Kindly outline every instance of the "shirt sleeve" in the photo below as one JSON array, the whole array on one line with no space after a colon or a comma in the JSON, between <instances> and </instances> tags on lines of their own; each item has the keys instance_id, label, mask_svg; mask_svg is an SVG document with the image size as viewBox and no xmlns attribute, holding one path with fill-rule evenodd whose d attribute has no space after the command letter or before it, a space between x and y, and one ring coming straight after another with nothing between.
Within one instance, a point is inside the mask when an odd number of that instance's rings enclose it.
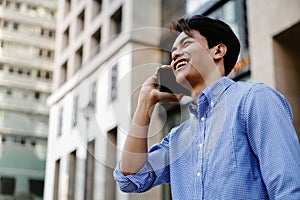
<instances>
[{"instance_id":1,"label":"shirt sleeve","mask_svg":"<svg viewBox=\"0 0 300 200\"><path fill-rule=\"evenodd\" d=\"M168 148L169 142L169 136L167 136L159 143L152 146L149 150L148 155L148 159L144 166L136 173L131 175L124 176L120 170L120 160L118 163L116 168L114 172L114 179L118 182L120 190L124 192L130 193L134 192L137 193L146 191L157 185L165 183L169 183L169 146Z\"/></svg>"},{"instance_id":2,"label":"shirt sleeve","mask_svg":"<svg viewBox=\"0 0 300 200\"><path fill-rule=\"evenodd\" d=\"M144 163L146 164L135 174L124 176L120 170L120 162L122 161L119 161L116 168L114 172L114 177L117 182L118 182L120 190L127 193L136 192L141 192L149 190L151 187L155 178L155 174L152 171L148 163Z\"/></svg>"},{"instance_id":3,"label":"shirt sleeve","mask_svg":"<svg viewBox=\"0 0 300 200\"><path fill-rule=\"evenodd\" d=\"M251 89L247 97L246 96L244 118L245 118L246 130L251 147L258 160L263 180L265 184L270 199L300 199L300 148L297 135L292 123L292 113L290 105L284 97L278 92L263 84L258 84Z\"/></svg>"}]
</instances>

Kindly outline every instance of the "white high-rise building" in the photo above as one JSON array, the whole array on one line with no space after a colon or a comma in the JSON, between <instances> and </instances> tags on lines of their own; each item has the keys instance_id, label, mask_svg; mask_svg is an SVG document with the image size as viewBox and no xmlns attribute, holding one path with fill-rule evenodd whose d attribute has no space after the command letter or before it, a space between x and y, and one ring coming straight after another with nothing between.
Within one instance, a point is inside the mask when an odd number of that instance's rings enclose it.
<instances>
[{"instance_id":1,"label":"white high-rise building","mask_svg":"<svg viewBox=\"0 0 300 200\"><path fill-rule=\"evenodd\" d=\"M160 46L161 24L161 0L60 0L58 4L56 38L56 49L54 77L54 92L48 100L50 111L50 118L45 188L44 195L45 200L60 199L118 199L141 198L141 195L128 195L120 192L113 178L112 173L120 154L119 150L122 146L129 126L140 86L149 75L154 73L156 68L160 65L162 59ZM143 195L142 199L156 199L161 197L161 186ZM162 138L157 133L154 138Z\"/></svg>"},{"instance_id":2,"label":"white high-rise building","mask_svg":"<svg viewBox=\"0 0 300 200\"><path fill-rule=\"evenodd\" d=\"M42 199L43 193L47 140L48 132L49 110L46 104L46 100L52 91L52 78L54 59L55 25L56 15L56 0L1 0L0 3L0 139L0 199Z\"/></svg>"}]
</instances>

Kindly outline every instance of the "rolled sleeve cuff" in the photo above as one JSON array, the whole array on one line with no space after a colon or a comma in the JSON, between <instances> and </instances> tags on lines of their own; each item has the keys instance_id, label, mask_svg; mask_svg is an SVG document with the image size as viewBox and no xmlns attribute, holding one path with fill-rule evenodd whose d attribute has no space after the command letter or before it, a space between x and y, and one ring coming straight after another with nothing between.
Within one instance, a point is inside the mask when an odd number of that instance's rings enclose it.
<instances>
[{"instance_id":1,"label":"rolled sleeve cuff","mask_svg":"<svg viewBox=\"0 0 300 200\"><path fill-rule=\"evenodd\" d=\"M120 160L117 164L116 168L114 171L114 177L115 179L118 183L121 191L126 192L143 192L150 189L153 184L155 178L155 174L154 174L152 169L148 163L145 163L145 164L137 173L125 176L120 170Z\"/></svg>"}]
</instances>

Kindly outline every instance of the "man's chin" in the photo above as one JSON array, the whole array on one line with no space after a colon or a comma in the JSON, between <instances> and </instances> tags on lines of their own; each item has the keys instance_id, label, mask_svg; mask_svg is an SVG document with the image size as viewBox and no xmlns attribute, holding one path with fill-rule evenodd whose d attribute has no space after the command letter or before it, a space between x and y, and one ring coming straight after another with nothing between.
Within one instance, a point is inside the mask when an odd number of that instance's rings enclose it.
<instances>
[{"instance_id":1,"label":"man's chin","mask_svg":"<svg viewBox=\"0 0 300 200\"><path fill-rule=\"evenodd\" d=\"M176 82L182 86L183 87L189 90L191 90L191 86L189 82L185 76L183 75L185 74L179 73L177 74L176 75Z\"/></svg>"}]
</instances>

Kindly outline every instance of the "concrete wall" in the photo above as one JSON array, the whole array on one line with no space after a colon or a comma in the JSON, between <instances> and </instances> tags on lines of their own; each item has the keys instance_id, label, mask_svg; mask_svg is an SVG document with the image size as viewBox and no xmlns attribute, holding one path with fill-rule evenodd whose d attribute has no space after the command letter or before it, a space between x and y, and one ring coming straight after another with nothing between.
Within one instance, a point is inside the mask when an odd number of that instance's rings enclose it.
<instances>
[{"instance_id":1,"label":"concrete wall","mask_svg":"<svg viewBox=\"0 0 300 200\"><path fill-rule=\"evenodd\" d=\"M299 78L300 74L299 55L297 48L300 43L299 35L300 33L300 11L300 0L291 0L287 1L283 0L268 0L264 1L256 0L248 0L247 3L248 21L249 35L249 42L251 58L251 79L254 81L263 82L277 89L285 95L285 96L291 104L294 115L294 124L299 136L300 136L300 83Z\"/></svg>"}]
</instances>

